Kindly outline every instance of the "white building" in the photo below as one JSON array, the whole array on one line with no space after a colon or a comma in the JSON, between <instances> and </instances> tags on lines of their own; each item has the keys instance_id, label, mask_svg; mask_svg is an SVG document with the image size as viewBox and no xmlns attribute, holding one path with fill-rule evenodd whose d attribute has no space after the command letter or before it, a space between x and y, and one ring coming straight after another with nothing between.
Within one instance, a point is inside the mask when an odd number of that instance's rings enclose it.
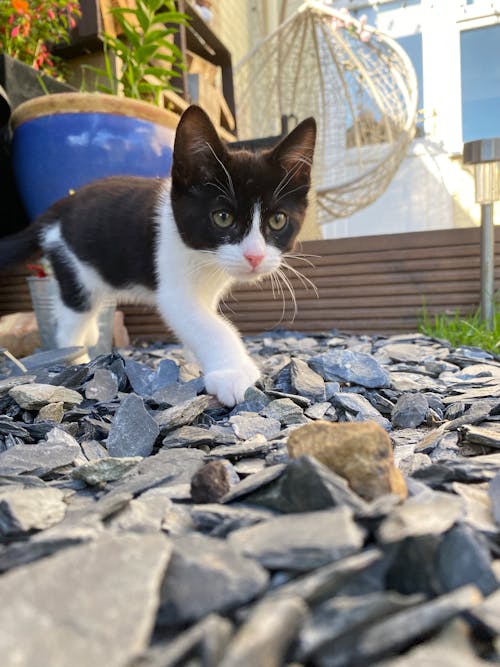
<instances>
[{"instance_id":1,"label":"white building","mask_svg":"<svg viewBox=\"0 0 500 667\"><path fill-rule=\"evenodd\" d=\"M336 7L347 7L356 18L366 13L369 23L397 40L407 51L414 65L419 83L419 124L417 136L388 190L373 204L348 218L337 220L322 227L324 236L332 238L473 226L479 224L480 208L475 204L472 171L463 168L461 159L464 141L500 135L500 0L343 0L332 4ZM500 207L496 205L496 222L500 225Z\"/></svg>"}]
</instances>

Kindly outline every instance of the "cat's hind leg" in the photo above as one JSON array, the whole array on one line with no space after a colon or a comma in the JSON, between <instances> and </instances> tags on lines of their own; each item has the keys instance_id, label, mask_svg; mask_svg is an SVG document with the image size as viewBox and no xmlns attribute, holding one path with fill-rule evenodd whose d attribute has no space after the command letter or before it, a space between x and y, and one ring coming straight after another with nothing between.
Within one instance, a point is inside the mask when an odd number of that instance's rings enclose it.
<instances>
[{"instance_id":1,"label":"cat's hind leg","mask_svg":"<svg viewBox=\"0 0 500 667\"><path fill-rule=\"evenodd\" d=\"M99 307L98 290L99 286L95 277L91 276L95 280L89 279L84 283L82 279L82 270L77 267L76 263L67 249L59 247L49 255L54 274L58 284L58 292L55 305L56 337L57 347L82 346L90 347L96 344L99 336L98 324L97 320Z\"/></svg>"}]
</instances>

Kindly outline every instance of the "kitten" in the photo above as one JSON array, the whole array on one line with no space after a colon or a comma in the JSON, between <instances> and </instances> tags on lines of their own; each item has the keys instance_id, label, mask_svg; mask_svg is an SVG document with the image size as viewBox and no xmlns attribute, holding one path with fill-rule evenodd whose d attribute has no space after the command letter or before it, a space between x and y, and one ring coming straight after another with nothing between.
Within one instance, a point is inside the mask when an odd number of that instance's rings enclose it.
<instances>
[{"instance_id":1,"label":"kitten","mask_svg":"<svg viewBox=\"0 0 500 667\"><path fill-rule=\"evenodd\" d=\"M182 115L176 132L171 179L165 181L134 177L111 177L90 184L54 204L24 231L0 241L0 266L4 267L24 259L40 248L50 261L59 286L60 297L57 309L57 342L58 346L95 345L98 337L96 311L104 295L115 295L118 300L154 304L169 327L194 354L204 372L206 389L228 407L242 401L246 390L259 379L259 370L248 354L235 328L218 313L218 303L235 281L256 281L279 268L283 253L291 250L305 216L316 130L314 118L305 119L273 149L256 154L231 148L221 142L208 116L198 106L191 106Z\"/></svg>"}]
</instances>

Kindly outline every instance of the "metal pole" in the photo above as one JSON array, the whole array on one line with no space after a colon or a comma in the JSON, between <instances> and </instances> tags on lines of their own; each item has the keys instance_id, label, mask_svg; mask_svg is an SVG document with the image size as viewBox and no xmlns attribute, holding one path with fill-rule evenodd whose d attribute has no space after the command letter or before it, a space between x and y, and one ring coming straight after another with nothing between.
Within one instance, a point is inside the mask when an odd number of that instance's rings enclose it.
<instances>
[{"instance_id":1,"label":"metal pole","mask_svg":"<svg viewBox=\"0 0 500 667\"><path fill-rule=\"evenodd\" d=\"M487 329L493 330L494 326L495 307L494 288L494 274L495 256L493 213L493 204L481 204L481 266L480 270L481 282L481 318Z\"/></svg>"}]
</instances>

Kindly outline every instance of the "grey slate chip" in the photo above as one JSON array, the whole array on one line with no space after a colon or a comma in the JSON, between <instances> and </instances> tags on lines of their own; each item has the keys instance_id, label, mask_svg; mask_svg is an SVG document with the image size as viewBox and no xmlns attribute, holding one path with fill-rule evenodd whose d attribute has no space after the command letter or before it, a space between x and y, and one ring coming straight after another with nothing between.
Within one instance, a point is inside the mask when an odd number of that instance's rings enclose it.
<instances>
[{"instance_id":1,"label":"grey slate chip","mask_svg":"<svg viewBox=\"0 0 500 667\"><path fill-rule=\"evenodd\" d=\"M106 369L96 369L94 373L93 379L88 382L85 389L85 395L87 399L93 399L99 401L110 401L116 397L118 389L118 381L115 375Z\"/></svg>"},{"instance_id":2,"label":"grey slate chip","mask_svg":"<svg viewBox=\"0 0 500 667\"><path fill-rule=\"evenodd\" d=\"M209 613L229 611L235 607L248 602L261 593L267 585L269 575L258 563L241 555L226 542L221 540L196 534L192 534L173 539L174 547L172 557L161 588L161 599L158 620L160 625L175 626L201 619Z\"/></svg>"},{"instance_id":3,"label":"grey slate chip","mask_svg":"<svg viewBox=\"0 0 500 667\"><path fill-rule=\"evenodd\" d=\"M429 409L429 405L425 395L418 393L404 393L399 398L392 412L392 425L399 428L415 428L424 422Z\"/></svg>"},{"instance_id":4,"label":"grey slate chip","mask_svg":"<svg viewBox=\"0 0 500 667\"><path fill-rule=\"evenodd\" d=\"M118 457L140 456L144 457L150 455L160 431L158 424L145 408L142 398L134 394L130 394L124 399L115 415L107 441L106 446L110 455Z\"/></svg>"},{"instance_id":5,"label":"grey slate chip","mask_svg":"<svg viewBox=\"0 0 500 667\"><path fill-rule=\"evenodd\" d=\"M80 448L75 440L60 430L60 440L42 441L34 445L17 445L0 454L0 475L19 474L30 473L39 476L43 476L52 471L67 465L72 464L81 453ZM59 429L54 429L52 424L51 431L59 431Z\"/></svg>"},{"instance_id":6,"label":"grey slate chip","mask_svg":"<svg viewBox=\"0 0 500 667\"><path fill-rule=\"evenodd\" d=\"M368 504L350 489L346 480L333 472L316 459L312 457L302 456L290 461L281 475L275 480L249 494L245 499L248 502L286 513L308 512L345 505L357 512L368 511Z\"/></svg>"},{"instance_id":7,"label":"grey slate chip","mask_svg":"<svg viewBox=\"0 0 500 667\"><path fill-rule=\"evenodd\" d=\"M137 656L147 646L154 624L160 583L170 555L170 543L162 535L121 535L106 537L66 549L52 556L8 572L0 578L0 596L10 604L0 606L0 651L3 667L46 665L68 665L68 654L74 667L87 667L92 664L110 667L122 667Z\"/></svg>"},{"instance_id":8,"label":"grey slate chip","mask_svg":"<svg viewBox=\"0 0 500 667\"><path fill-rule=\"evenodd\" d=\"M483 538L466 525L457 525L444 535L438 550L436 565L436 577L439 579L441 590L447 592L468 584L474 584L485 596L490 594L498 588L499 583L492 569L492 565L487 544Z\"/></svg>"},{"instance_id":9,"label":"grey slate chip","mask_svg":"<svg viewBox=\"0 0 500 667\"><path fill-rule=\"evenodd\" d=\"M367 354L356 352L349 350L334 350L315 356L310 359L308 363L311 368L327 381L336 381L349 382L370 388L387 387L390 385L390 378L388 372L381 367L374 358Z\"/></svg>"},{"instance_id":10,"label":"grey slate chip","mask_svg":"<svg viewBox=\"0 0 500 667\"><path fill-rule=\"evenodd\" d=\"M281 516L259 524L236 530L229 535L229 544L244 555L255 559L269 569L288 569L296 571L306 571L352 554L359 550L363 543L365 532L353 522L351 510L346 507L340 507L335 509Z\"/></svg>"},{"instance_id":11,"label":"grey slate chip","mask_svg":"<svg viewBox=\"0 0 500 667\"><path fill-rule=\"evenodd\" d=\"M33 530L43 530L59 522L64 518L67 506L64 501L64 493L58 489L52 488L33 488L29 489L19 488L9 488L0 491L0 536L14 536L23 533L28 533Z\"/></svg>"},{"instance_id":12,"label":"grey slate chip","mask_svg":"<svg viewBox=\"0 0 500 667\"><path fill-rule=\"evenodd\" d=\"M309 399L314 402L320 402L326 399L325 383L321 375L312 370L308 364L299 358L293 358L290 364L290 382L294 392Z\"/></svg>"}]
</instances>

